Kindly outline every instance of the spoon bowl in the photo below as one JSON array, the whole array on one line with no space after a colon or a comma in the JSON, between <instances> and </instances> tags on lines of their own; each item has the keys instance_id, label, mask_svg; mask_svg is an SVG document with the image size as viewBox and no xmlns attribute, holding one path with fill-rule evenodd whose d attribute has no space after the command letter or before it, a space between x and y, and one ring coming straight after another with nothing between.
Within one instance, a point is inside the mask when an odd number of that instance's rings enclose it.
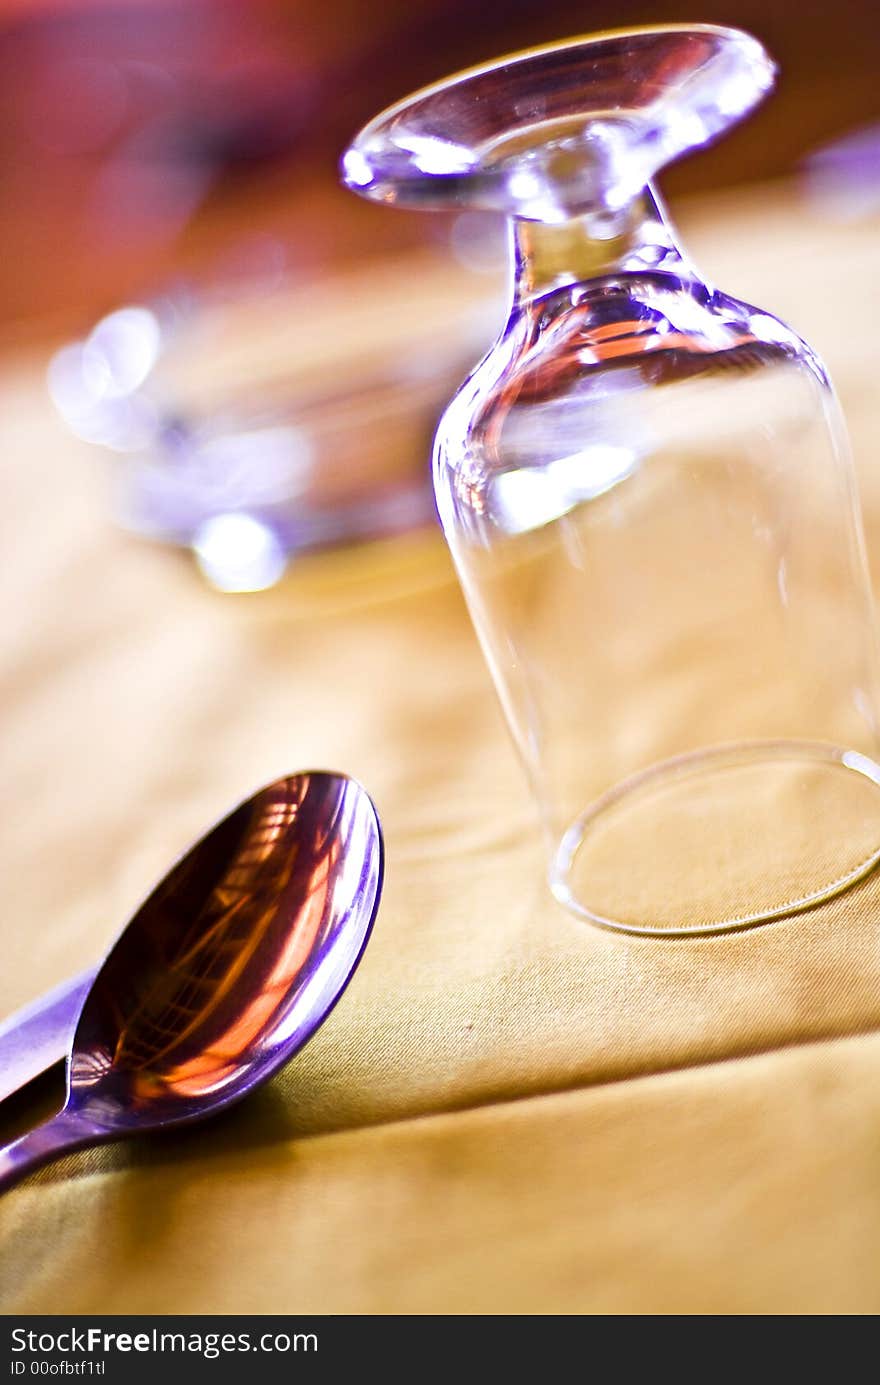
<instances>
[{"instance_id":1,"label":"spoon bowl","mask_svg":"<svg viewBox=\"0 0 880 1385\"><path fill-rule=\"evenodd\" d=\"M135 914L101 966L84 1001L67 1058L67 1103L57 1115L0 1153L0 1192L18 1180L24 1173L67 1150L201 1119L230 1105L267 1080L304 1045L340 998L366 946L382 891L383 843L375 808L363 788L347 776L317 771L280 778L241 804L180 859Z\"/></svg>"}]
</instances>

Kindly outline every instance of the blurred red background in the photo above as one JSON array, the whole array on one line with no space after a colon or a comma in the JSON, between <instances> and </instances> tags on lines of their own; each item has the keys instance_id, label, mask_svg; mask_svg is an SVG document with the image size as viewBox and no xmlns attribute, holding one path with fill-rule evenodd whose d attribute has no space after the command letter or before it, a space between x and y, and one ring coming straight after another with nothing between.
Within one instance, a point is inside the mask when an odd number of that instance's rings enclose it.
<instances>
[{"instance_id":1,"label":"blurred red background","mask_svg":"<svg viewBox=\"0 0 880 1385\"><path fill-rule=\"evenodd\" d=\"M355 0L0 0L0 342L71 330L124 299L149 291L169 275L204 267L232 275L280 252L299 274L310 275L358 257L445 234L435 218L386 213L344 193L336 185L336 161L349 136L384 104L450 71L522 46L603 27L670 21L732 23L757 33L782 65L778 94L718 147L672 169L663 184L671 194L790 173L812 149L877 119L877 69L880 62L880 11L873 0L840 0L832 7L814 0L703 0L696 12L665 0L497 0L477 6L468 0L387 0L383 6Z\"/></svg>"}]
</instances>

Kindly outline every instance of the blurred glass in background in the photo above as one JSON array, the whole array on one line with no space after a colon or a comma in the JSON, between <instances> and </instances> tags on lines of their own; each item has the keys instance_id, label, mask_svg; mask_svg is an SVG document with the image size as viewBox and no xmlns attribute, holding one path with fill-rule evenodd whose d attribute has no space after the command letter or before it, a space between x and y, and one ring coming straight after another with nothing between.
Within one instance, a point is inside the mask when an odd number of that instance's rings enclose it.
<instances>
[{"instance_id":1,"label":"blurred glass in background","mask_svg":"<svg viewBox=\"0 0 880 1385\"><path fill-rule=\"evenodd\" d=\"M810 163L812 186L839 204L877 184L877 142L859 133L876 122L880 19L873 0L838 0L833 12L811 0L703 0L696 10L663 0L492 0L479 6L465 0L236 0L0 0L0 354L29 341L56 350L48 378L54 403L74 433L123 457L117 472L116 516L145 534L193 546L205 574L227 590L270 585L297 546L399 530L428 517L428 455L432 425L454 383L472 363L503 290L501 233L493 218L465 213L426 218L360 203L337 186L337 158L354 131L381 106L451 71L517 48L609 26L694 21L739 25L756 33L781 64L782 80L774 103L713 149L674 168L662 184L672 194L782 176ZM406 274L381 274L382 263L413 255L433 308L399 290ZM450 300L444 310L443 273L463 276ZM470 301L474 312L458 326L451 309Z\"/></svg>"},{"instance_id":2,"label":"blurred glass in background","mask_svg":"<svg viewBox=\"0 0 880 1385\"><path fill-rule=\"evenodd\" d=\"M83 323L177 271L190 272L212 252L230 277L249 272L249 258L293 264L300 274L326 273L328 266L444 234L426 230L423 219L358 205L336 187L336 159L350 136L379 106L455 69L528 44L601 27L686 20L740 25L757 33L781 64L782 78L776 102L706 156L683 163L663 183L669 192L783 175L819 146L878 118L876 74L880 52L880 12L872 0L839 0L832 9L811 0L704 0L696 7L656 0L495 0L476 7L470 0L287 0L0 0L0 333L29 324Z\"/></svg>"}]
</instances>

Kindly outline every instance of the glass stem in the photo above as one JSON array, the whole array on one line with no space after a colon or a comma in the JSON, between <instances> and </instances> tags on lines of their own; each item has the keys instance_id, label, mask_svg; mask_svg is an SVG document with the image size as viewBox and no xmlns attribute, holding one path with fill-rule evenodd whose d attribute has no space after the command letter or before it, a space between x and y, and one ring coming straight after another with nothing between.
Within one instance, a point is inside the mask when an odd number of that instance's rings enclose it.
<instances>
[{"instance_id":1,"label":"glass stem","mask_svg":"<svg viewBox=\"0 0 880 1385\"><path fill-rule=\"evenodd\" d=\"M650 183L620 211L597 210L555 225L515 218L511 221L512 257L514 271L513 298L514 306L521 306L555 289L613 274L666 271L693 278L693 273L680 250L658 194Z\"/></svg>"}]
</instances>

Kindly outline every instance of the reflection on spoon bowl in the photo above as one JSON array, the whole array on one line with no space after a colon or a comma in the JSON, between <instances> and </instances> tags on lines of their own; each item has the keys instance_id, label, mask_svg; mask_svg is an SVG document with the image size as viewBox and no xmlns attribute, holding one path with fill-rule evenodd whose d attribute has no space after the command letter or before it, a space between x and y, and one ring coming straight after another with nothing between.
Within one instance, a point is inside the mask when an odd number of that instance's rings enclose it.
<instances>
[{"instance_id":1,"label":"reflection on spoon bowl","mask_svg":"<svg viewBox=\"0 0 880 1385\"><path fill-rule=\"evenodd\" d=\"M101 967L85 1000L68 1057L68 1095L63 1111L0 1153L0 1191L30 1170L67 1150L200 1119L235 1102L272 1075L299 1050L330 1012L350 979L368 939L381 893L383 862L381 833L374 805L360 785L343 775L312 771L278 780L243 803L185 855L137 912Z\"/></svg>"}]
</instances>

